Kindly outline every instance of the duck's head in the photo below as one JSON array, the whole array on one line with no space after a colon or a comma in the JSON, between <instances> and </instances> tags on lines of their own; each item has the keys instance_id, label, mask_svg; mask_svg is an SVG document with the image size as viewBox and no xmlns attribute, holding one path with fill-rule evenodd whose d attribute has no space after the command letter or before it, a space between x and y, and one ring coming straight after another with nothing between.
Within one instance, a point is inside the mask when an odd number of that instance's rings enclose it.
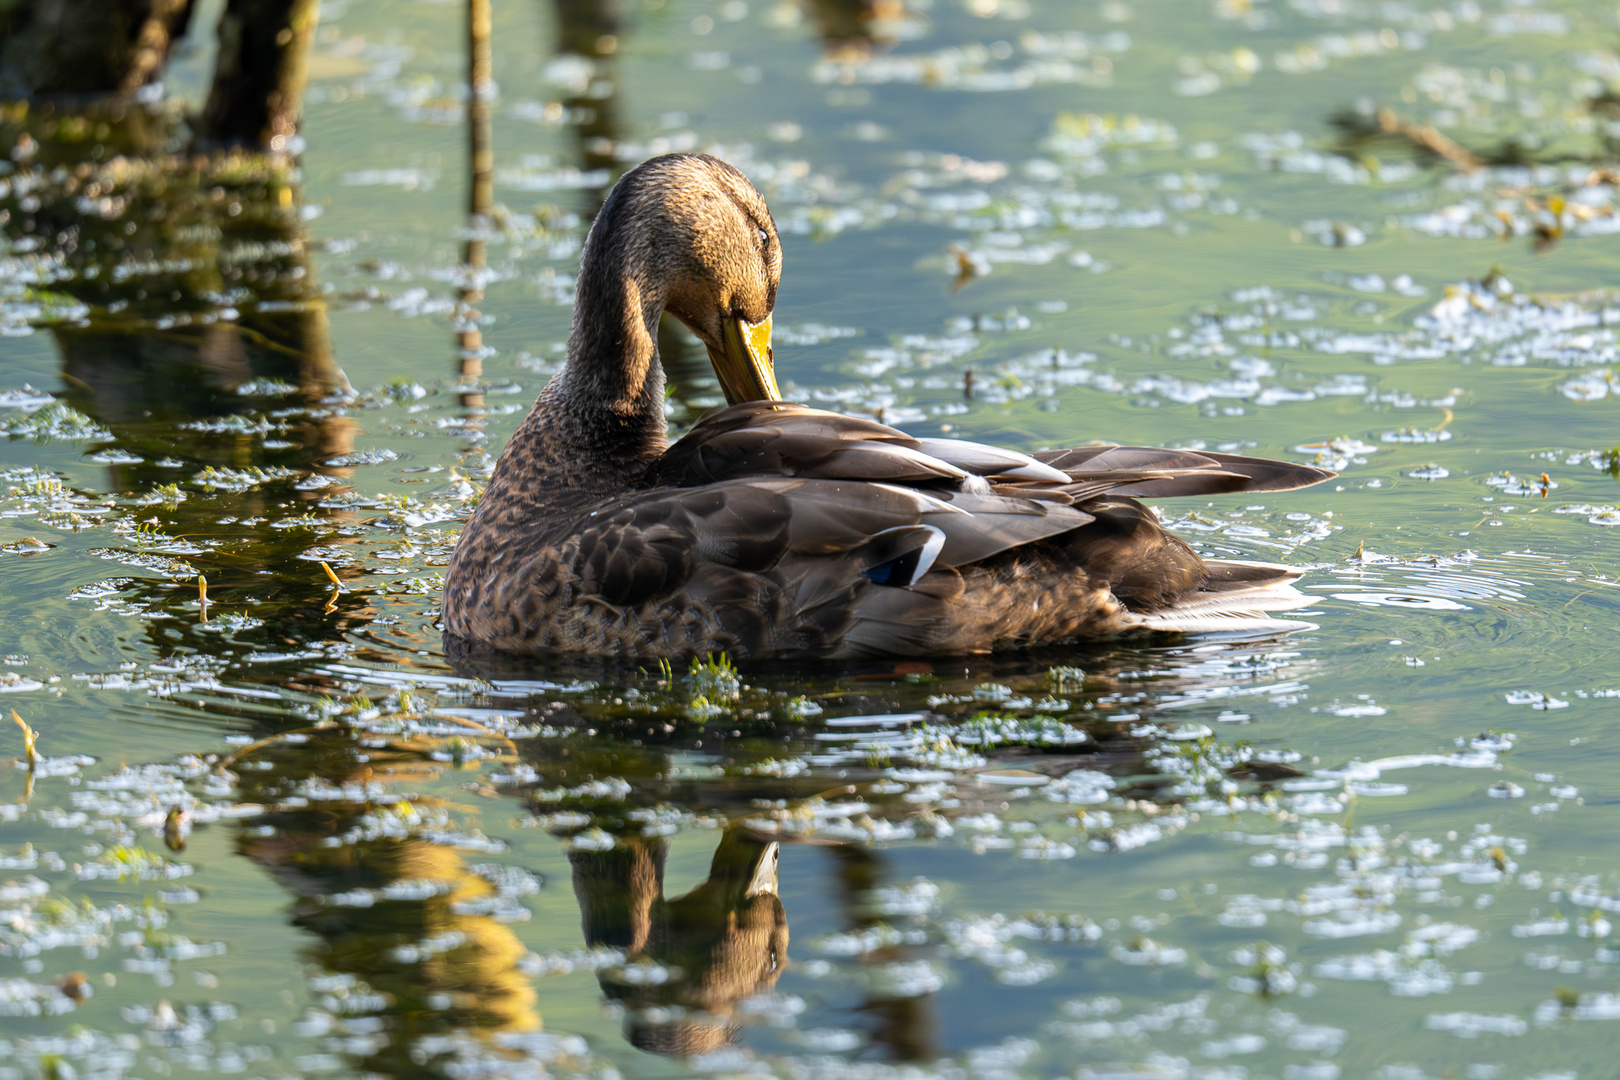
<instances>
[{"instance_id":1,"label":"duck's head","mask_svg":"<svg viewBox=\"0 0 1620 1080\"><path fill-rule=\"evenodd\" d=\"M652 322L660 309L677 317L704 342L725 395L731 403L780 398L772 364L771 319L783 260L777 231L762 196L738 170L715 158L699 154L673 154L649 160L622 176L592 226L582 257L576 328L586 319L620 320L619 354L628 365L641 365L639 384L651 359ZM620 313L599 310L616 306Z\"/></svg>"}]
</instances>

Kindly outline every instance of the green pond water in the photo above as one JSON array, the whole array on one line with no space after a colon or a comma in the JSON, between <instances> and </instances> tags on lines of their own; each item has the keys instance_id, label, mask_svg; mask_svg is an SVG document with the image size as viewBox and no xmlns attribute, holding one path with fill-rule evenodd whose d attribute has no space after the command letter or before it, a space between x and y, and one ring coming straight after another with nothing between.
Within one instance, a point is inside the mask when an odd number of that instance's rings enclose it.
<instances>
[{"instance_id":1,"label":"green pond water","mask_svg":"<svg viewBox=\"0 0 1620 1080\"><path fill-rule=\"evenodd\" d=\"M8 114L0 181L0 819L0 1077L625 1076L1553 1080L1614 1077L1620 1046L1620 561L1616 347L1620 274L1610 91L1620 78L1620 15L1599 2L891 0L642 0L495 4L494 210L469 221L461 6L355 0L324 5L296 170L99 164L136 125ZM1303 564L1313 629L1265 640L1156 640L864 667L616 668L566 663L456 671L434 625L442 569L480 481L561 355L582 231L618 169L671 149L705 149L738 164L768 197L785 241L775 358L788 397L1027 450L1097 440L1207 447L1330 465L1339 480L1291 494L1164 502L1164 517L1204 553ZM677 427L722 400L695 341L672 332L663 343ZM168 94L199 100L211 60L201 39L176 58ZM1422 153L1429 124L1478 158ZM38 762L26 765L10 709L38 733ZM1382 105L1409 136L1375 134Z\"/></svg>"}]
</instances>

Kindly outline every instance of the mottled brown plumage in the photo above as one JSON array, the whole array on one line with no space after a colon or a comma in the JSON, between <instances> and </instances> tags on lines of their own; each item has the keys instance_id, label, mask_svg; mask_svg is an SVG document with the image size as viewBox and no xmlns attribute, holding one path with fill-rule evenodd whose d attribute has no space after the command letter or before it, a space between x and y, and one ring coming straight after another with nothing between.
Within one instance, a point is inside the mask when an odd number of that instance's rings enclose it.
<instances>
[{"instance_id":1,"label":"mottled brown plumage","mask_svg":"<svg viewBox=\"0 0 1620 1080\"><path fill-rule=\"evenodd\" d=\"M875 422L776 401L767 334L781 268L780 244L764 201L739 172L706 155L669 155L638 166L616 185L586 240L566 366L543 391L503 455L450 563L444 599L444 631L453 648L520 654L555 652L617 657L690 656L720 650L746 657L945 655L1139 630L1248 629L1287 625L1263 613L1302 606L1292 569L1265 564L1204 561L1133 497L1288 490L1330 478L1326 470L1224 454L1101 445L1027 455L968 442L917 438ZM684 439L668 444L654 330L664 310L683 320L706 344L732 405L705 418Z\"/></svg>"}]
</instances>

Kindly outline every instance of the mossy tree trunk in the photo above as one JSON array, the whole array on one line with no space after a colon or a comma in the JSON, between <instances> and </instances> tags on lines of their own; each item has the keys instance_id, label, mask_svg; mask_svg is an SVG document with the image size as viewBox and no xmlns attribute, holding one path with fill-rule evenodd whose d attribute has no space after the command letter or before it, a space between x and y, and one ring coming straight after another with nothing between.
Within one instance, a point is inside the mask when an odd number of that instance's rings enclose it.
<instances>
[{"instance_id":1,"label":"mossy tree trunk","mask_svg":"<svg viewBox=\"0 0 1620 1080\"><path fill-rule=\"evenodd\" d=\"M159 78L174 44L187 30L195 0L0 0L0 98L86 97L133 92Z\"/></svg>"}]
</instances>

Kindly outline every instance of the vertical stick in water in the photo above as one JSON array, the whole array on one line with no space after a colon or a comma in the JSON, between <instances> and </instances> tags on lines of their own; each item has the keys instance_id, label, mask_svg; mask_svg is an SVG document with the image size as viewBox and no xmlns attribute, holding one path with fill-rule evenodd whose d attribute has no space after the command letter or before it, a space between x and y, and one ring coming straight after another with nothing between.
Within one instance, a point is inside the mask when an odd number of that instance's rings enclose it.
<instances>
[{"instance_id":1,"label":"vertical stick in water","mask_svg":"<svg viewBox=\"0 0 1620 1080\"><path fill-rule=\"evenodd\" d=\"M483 301L483 277L487 262L488 215L493 205L493 175L494 163L491 122L491 109L494 90L491 48L491 13L489 0L467 0L468 55L468 229L456 315L459 374L465 384L482 376L483 346L477 305ZM462 404L474 407L482 405L482 396L469 387L462 395Z\"/></svg>"}]
</instances>

